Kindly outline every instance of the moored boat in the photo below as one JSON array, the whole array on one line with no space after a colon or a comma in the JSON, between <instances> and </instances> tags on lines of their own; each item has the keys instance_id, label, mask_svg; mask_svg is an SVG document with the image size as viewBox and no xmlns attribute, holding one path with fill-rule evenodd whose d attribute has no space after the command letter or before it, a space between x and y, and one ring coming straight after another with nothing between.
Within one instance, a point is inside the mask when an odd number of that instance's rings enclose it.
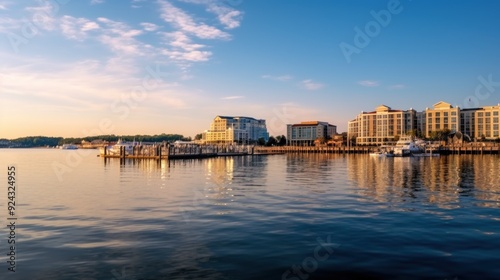
<instances>
[{"instance_id":1,"label":"moored boat","mask_svg":"<svg viewBox=\"0 0 500 280\"><path fill-rule=\"evenodd\" d=\"M108 156L109 155L120 155L123 148L124 152L125 150L125 155L129 155L133 154L134 147L138 145L138 143L134 141L132 142L125 142L120 138L115 145L109 146L106 148Z\"/></svg>"},{"instance_id":2,"label":"moored boat","mask_svg":"<svg viewBox=\"0 0 500 280\"><path fill-rule=\"evenodd\" d=\"M413 138L414 137L408 136L402 136L397 142L395 147L394 148L394 155L397 156L404 156L402 157L418 154L424 153L425 149L421 144L417 144Z\"/></svg>"},{"instance_id":3,"label":"moored boat","mask_svg":"<svg viewBox=\"0 0 500 280\"><path fill-rule=\"evenodd\" d=\"M77 146L73 144L64 144L58 148L61 148L59 149L68 150L74 150L78 149L78 146Z\"/></svg>"}]
</instances>

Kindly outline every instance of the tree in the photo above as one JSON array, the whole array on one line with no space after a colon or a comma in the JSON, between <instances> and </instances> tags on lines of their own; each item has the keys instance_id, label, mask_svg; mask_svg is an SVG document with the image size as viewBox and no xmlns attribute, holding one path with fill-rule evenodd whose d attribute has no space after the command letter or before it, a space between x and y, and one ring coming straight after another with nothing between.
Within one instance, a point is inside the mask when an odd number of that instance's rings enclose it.
<instances>
[{"instance_id":1,"label":"tree","mask_svg":"<svg viewBox=\"0 0 500 280\"><path fill-rule=\"evenodd\" d=\"M201 140L202 138L202 134L200 133L201 134L196 134L194 138L196 140Z\"/></svg>"},{"instance_id":2,"label":"tree","mask_svg":"<svg viewBox=\"0 0 500 280\"><path fill-rule=\"evenodd\" d=\"M260 137L257 141L257 145L262 146L264 146L266 143L265 139L262 137Z\"/></svg>"},{"instance_id":3,"label":"tree","mask_svg":"<svg viewBox=\"0 0 500 280\"><path fill-rule=\"evenodd\" d=\"M287 144L287 140L285 136L283 135L279 136L279 139L277 139L278 141L278 146L285 146Z\"/></svg>"},{"instance_id":4,"label":"tree","mask_svg":"<svg viewBox=\"0 0 500 280\"><path fill-rule=\"evenodd\" d=\"M270 138L269 136L268 142L267 140L266 146L274 146L278 143L276 139L272 136Z\"/></svg>"}]
</instances>

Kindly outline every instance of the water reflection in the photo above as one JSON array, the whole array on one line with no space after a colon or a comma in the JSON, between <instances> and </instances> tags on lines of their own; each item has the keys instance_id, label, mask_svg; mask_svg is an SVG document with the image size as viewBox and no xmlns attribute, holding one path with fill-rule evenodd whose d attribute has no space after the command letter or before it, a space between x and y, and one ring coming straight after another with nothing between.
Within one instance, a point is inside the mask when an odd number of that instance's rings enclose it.
<instances>
[{"instance_id":1,"label":"water reflection","mask_svg":"<svg viewBox=\"0 0 500 280\"><path fill-rule=\"evenodd\" d=\"M474 200L486 207L499 207L500 187L496 182L500 181L500 176L498 172L500 165L498 157L493 155L485 155L481 156L475 155L446 156L429 158L383 158L360 155L350 157L348 161L348 170L349 178L354 181L361 194L369 196L383 202L403 202L409 199L417 199L423 202L433 203L443 208L457 208Z\"/></svg>"}]
</instances>

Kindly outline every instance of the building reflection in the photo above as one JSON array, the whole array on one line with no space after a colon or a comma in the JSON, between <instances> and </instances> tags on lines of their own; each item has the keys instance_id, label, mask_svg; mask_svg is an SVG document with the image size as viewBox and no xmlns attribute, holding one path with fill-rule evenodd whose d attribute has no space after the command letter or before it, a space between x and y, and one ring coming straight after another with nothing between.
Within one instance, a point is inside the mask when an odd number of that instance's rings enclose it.
<instances>
[{"instance_id":1,"label":"building reflection","mask_svg":"<svg viewBox=\"0 0 500 280\"><path fill-rule=\"evenodd\" d=\"M203 196L210 201L212 201L219 206L228 206L240 196L244 196L253 193L262 191L266 185L267 157L251 156L238 156L236 157L225 157L213 158L205 160L206 173L205 187L203 191ZM228 208L218 208L218 214L227 214Z\"/></svg>"},{"instance_id":2,"label":"building reflection","mask_svg":"<svg viewBox=\"0 0 500 280\"><path fill-rule=\"evenodd\" d=\"M361 155L349 157L348 168L349 179L353 180L361 194L372 197L381 202L403 202L409 199L417 199L421 201L436 204L442 208L455 208L460 207L472 197L481 203L493 207L498 207L500 186L496 184L500 179L499 170L500 162L496 156L487 156L469 155L416 158L383 158Z\"/></svg>"}]
</instances>

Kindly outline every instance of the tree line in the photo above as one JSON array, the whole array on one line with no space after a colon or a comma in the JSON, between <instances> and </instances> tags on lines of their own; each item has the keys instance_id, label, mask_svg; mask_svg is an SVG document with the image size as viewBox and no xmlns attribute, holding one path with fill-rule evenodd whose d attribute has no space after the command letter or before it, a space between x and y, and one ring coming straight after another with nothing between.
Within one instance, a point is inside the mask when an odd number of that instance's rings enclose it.
<instances>
[{"instance_id":1,"label":"tree line","mask_svg":"<svg viewBox=\"0 0 500 280\"><path fill-rule=\"evenodd\" d=\"M101 140L109 142L115 142L121 139L124 141L151 142L171 142L179 140L186 141L191 141L191 137L185 137L179 134L167 134L163 133L158 135L127 135L123 136L111 135L105 135L71 138L58 137L36 136L23 137L15 139L0 139L0 147L44 147L49 146L51 147L66 144L79 144L84 140L88 142L91 142L95 140Z\"/></svg>"}]
</instances>

